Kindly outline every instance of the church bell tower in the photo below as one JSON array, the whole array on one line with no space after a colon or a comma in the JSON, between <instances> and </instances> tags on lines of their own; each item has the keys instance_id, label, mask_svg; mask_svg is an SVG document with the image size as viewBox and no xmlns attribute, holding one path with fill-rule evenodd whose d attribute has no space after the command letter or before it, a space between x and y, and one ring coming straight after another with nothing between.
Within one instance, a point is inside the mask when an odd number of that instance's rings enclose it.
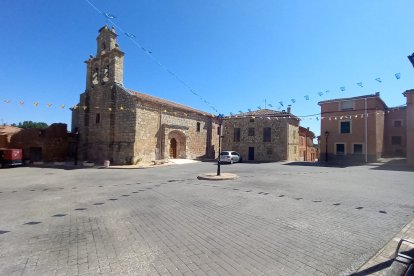
<instances>
[{"instance_id":1,"label":"church bell tower","mask_svg":"<svg viewBox=\"0 0 414 276\"><path fill-rule=\"evenodd\" d=\"M93 90L100 86L109 84L111 85L115 83L123 86L123 69L124 53L120 50L116 40L117 36L114 28L110 28L106 25L99 30L99 34L97 38L97 52L95 57L91 56L85 63L87 64L86 92Z\"/></svg>"}]
</instances>

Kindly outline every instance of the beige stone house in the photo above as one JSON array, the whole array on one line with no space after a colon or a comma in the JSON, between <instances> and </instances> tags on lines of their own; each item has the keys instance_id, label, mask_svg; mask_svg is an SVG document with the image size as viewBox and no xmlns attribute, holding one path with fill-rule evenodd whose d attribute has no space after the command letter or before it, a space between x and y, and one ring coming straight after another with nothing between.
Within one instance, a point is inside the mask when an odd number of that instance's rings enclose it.
<instances>
[{"instance_id":1,"label":"beige stone house","mask_svg":"<svg viewBox=\"0 0 414 276\"><path fill-rule=\"evenodd\" d=\"M299 160L299 118L287 112L282 112L266 109L257 110L245 113L241 113L235 116L225 117L223 121L222 145L222 150L233 150L239 152L244 160L249 161L254 161L265 162L286 160L295 161Z\"/></svg>"},{"instance_id":2,"label":"beige stone house","mask_svg":"<svg viewBox=\"0 0 414 276\"><path fill-rule=\"evenodd\" d=\"M414 141L414 137L412 132L414 117L409 111L413 109L409 102L413 100L412 95L414 90L404 92L404 94L407 98L407 106L395 107L388 107L380 97L379 93L348 98L335 99L318 102L321 107L321 119L320 160L330 162L375 162L381 157L391 157L398 156L412 158L412 154L407 153L407 149L411 146L409 141Z\"/></svg>"},{"instance_id":3,"label":"beige stone house","mask_svg":"<svg viewBox=\"0 0 414 276\"><path fill-rule=\"evenodd\" d=\"M216 118L202 111L176 103L125 88L123 84L123 68L124 54L117 43L115 30L105 26L100 29L97 39L97 56L91 56L86 62L87 67L86 86L85 92L81 94L79 104L73 108L72 117L72 131L79 133L78 156L79 160L99 162L109 160L115 163L135 163L139 161L150 161L169 158L185 158L189 159L204 158L214 158L217 150L218 139Z\"/></svg>"}]
</instances>

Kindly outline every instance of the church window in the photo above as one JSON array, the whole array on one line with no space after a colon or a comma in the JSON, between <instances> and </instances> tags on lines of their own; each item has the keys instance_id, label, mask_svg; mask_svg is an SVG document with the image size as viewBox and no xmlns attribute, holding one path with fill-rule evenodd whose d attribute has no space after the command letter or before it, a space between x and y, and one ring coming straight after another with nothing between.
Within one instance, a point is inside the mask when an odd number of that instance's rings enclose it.
<instances>
[{"instance_id":1,"label":"church window","mask_svg":"<svg viewBox=\"0 0 414 276\"><path fill-rule=\"evenodd\" d=\"M100 113L97 113L96 116L96 124L99 124L100 122Z\"/></svg>"},{"instance_id":2,"label":"church window","mask_svg":"<svg viewBox=\"0 0 414 276\"><path fill-rule=\"evenodd\" d=\"M200 122L197 122L196 131L199 132L200 132L201 125Z\"/></svg>"}]
</instances>

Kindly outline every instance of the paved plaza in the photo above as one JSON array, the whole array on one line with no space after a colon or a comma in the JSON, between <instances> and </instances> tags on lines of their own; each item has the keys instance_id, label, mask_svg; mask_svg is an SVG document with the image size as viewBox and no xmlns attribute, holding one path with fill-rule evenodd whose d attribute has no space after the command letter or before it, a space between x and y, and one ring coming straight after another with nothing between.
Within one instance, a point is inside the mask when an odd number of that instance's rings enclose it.
<instances>
[{"instance_id":1,"label":"paved plaza","mask_svg":"<svg viewBox=\"0 0 414 276\"><path fill-rule=\"evenodd\" d=\"M240 178L223 181L198 180L197 175L216 171L215 163L199 162L190 164L157 167L145 169L59 168L45 168L25 167L0 170L0 275L275 275L348 275L354 272L374 255L408 223L414 219L414 172L378 166L326 167L279 163L255 164L244 163L222 166L222 172L237 174Z\"/></svg>"}]
</instances>

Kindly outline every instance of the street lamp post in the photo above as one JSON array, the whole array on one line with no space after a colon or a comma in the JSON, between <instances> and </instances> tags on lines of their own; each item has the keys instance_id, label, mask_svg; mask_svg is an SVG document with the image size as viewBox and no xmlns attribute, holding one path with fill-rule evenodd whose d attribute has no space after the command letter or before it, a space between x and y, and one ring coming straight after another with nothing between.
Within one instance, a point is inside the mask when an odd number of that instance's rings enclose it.
<instances>
[{"instance_id":1,"label":"street lamp post","mask_svg":"<svg viewBox=\"0 0 414 276\"><path fill-rule=\"evenodd\" d=\"M223 114L219 114L217 118L218 118L219 124L219 133L218 131L219 137L219 144L218 151L217 168L217 176L220 176L221 172L220 171L220 158L221 148L222 126L222 121L224 116Z\"/></svg>"},{"instance_id":2,"label":"street lamp post","mask_svg":"<svg viewBox=\"0 0 414 276\"><path fill-rule=\"evenodd\" d=\"M328 162L328 141L329 131L325 131L325 139L326 137L325 142L325 161Z\"/></svg>"}]
</instances>

